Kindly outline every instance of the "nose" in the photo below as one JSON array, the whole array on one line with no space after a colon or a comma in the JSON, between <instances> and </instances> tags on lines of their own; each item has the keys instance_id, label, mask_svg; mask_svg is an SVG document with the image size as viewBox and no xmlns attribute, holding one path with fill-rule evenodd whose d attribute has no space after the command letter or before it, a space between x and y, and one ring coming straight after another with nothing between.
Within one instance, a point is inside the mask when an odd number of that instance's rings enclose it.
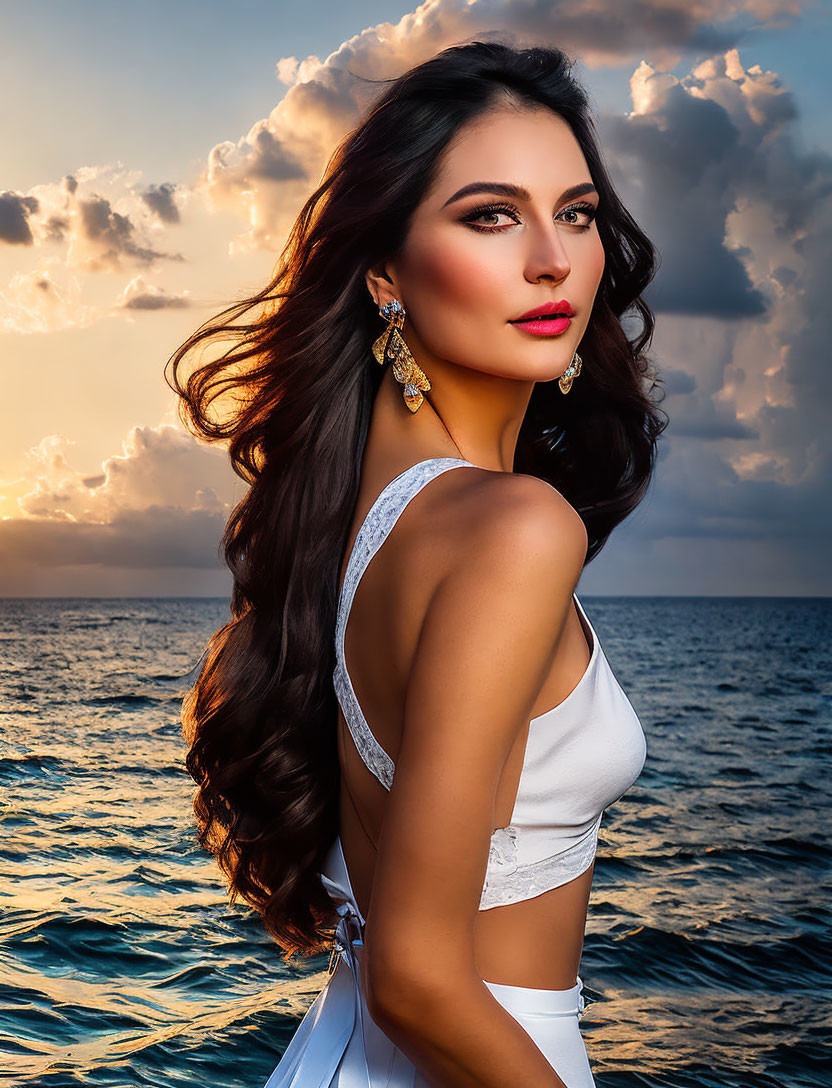
<instances>
[{"instance_id":1,"label":"nose","mask_svg":"<svg viewBox=\"0 0 832 1088\"><path fill-rule=\"evenodd\" d=\"M571 263L562 238L554 222L534 230L530 235L531 239L524 270L525 278L530 282L536 283L545 278L559 283L565 279L571 270Z\"/></svg>"}]
</instances>

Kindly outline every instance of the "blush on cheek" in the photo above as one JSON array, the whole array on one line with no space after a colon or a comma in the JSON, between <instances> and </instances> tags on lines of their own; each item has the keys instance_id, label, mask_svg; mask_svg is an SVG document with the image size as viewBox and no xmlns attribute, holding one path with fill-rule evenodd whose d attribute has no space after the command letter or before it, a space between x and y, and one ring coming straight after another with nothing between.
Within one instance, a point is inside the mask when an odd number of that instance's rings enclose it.
<instances>
[{"instance_id":1,"label":"blush on cheek","mask_svg":"<svg viewBox=\"0 0 832 1088\"><path fill-rule=\"evenodd\" d=\"M475 255L445 244L414 248L403 268L406 297L410 299L410 309L415 318L418 313L432 321L443 320L442 312L446 310L462 319L487 317L493 321L506 307L505 273L501 276L494 268L483 262L481 255Z\"/></svg>"},{"instance_id":2,"label":"blush on cheek","mask_svg":"<svg viewBox=\"0 0 832 1088\"><path fill-rule=\"evenodd\" d=\"M606 260L606 255L600 237L597 243L594 254L594 261L592 268L596 282L599 282L604 272Z\"/></svg>"}]
</instances>

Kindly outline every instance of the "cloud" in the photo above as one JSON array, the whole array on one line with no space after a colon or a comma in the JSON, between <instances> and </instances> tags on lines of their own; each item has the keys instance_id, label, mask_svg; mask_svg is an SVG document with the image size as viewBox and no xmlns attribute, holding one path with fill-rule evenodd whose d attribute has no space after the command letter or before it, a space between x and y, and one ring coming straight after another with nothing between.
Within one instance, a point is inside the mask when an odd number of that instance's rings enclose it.
<instances>
[{"instance_id":1,"label":"cloud","mask_svg":"<svg viewBox=\"0 0 832 1088\"><path fill-rule=\"evenodd\" d=\"M187 291L179 295L172 295L160 287L146 284L143 278L140 274L129 282L123 291L120 299L117 304L126 309L141 310L178 309L191 306L192 302Z\"/></svg>"},{"instance_id":2,"label":"cloud","mask_svg":"<svg viewBox=\"0 0 832 1088\"><path fill-rule=\"evenodd\" d=\"M755 429L737 418L735 413L729 405L721 405L715 401L713 397L704 395L700 396L694 393L686 399L683 405L672 413L671 435L710 439L743 439L758 438L759 434Z\"/></svg>"},{"instance_id":3,"label":"cloud","mask_svg":"<svg viewBox=\"0 0 832 1088\"><path fill-rule=\"evenodd\" d=\"M765 130L748 122L746 102L738 88L732 112L707 94L712 88L698 74L681 81L642 62L630 81L634 110L625 116L608 114L598 120L601 138L608 155L614 157L620 176L638 177L635 184L624 183L625 201L640 214L661 254L661 273L648 291L654 309L681 314L704 314L734 321L766 313L766 297L753 282L744 263L742 249L725 246L726 220L745 188L748 158L764 159Z\"/></svg>"},{"instance_id":4,"label":"cloud","mask_svg":"<svg viewBox=\"0 0 832 1088\"><path fill-rule=\"evenodd\" d=\"M32 245L33 237L29 224L29 218L37 212L39 207L37 199L32 196L26 196L7 190L0 193L0 242L16 245Z\"/></svg>"},{"instance_id":5,"label":"cloud","mask_svg":"<svg viewBox=\"0 0 832 1088\"><path fill-rule=\"evenodd\" d=\"M646 295L658 316L653 351L663 371L670 371L665 408L672 421L663 439L666 451L649 498L649 518L638 523L652 539L671 537L756 540L762 548L775 548L777 541L819 540L832 529L827 496L832 488L832 441L827 423L832 405L828 377L828 348L832 330L825 288L832 272L832 158L802 149L795 143L796 102L775 74L756 65L744 70L735 49L700 64L681 79L642 63L631 78L632 112L598 119L601 138L621 198L657 245L662 264Z\"/></svg>"},{"instance_id":6,"label":"cloud","mask_svg":"<svg viewBox=\"0 0 832 1088\"><path fill-rule=\"evenodd\" d=\"M73 442L58 433L46 436L26 453L29 488L17 501L22 516L71 522L107 523L125 511L138 512L157 506L197 509L230 510L234 475L223 453L198 441L178 427L163 423L158 426L134 426L122 443L122 453L103 460L100 473L91 475L72 468L69 462Z\"/></svg>"},{"instance_id":7,"label":"cloud","mask_svg":"<svg viewBox=\"0 0 832 1088\"><path fill-rule=\"evenodd\" d=\"M280 81L289 85L295 82L297 76L299 64L298 60L295 56L290 56L279 59L276 65L276 76Z\"/></svg>"},{"instance_id":8,"label":"cloud","mask_svg":"<svg viewBox=\"0 0 832 1088\"><path fill-rule=\"evenodd\" d=\"M89 198L78 200L71 213L71 220L75 225L68 255L68 263L81 265L90 271L119 271L126 258L132 263L149 264L160 259L183 260L183 256L166 254L138 241L136 235L136 228L129 215L118 212L107 198L93 193Z\"/></svg>"},{"instance_id":9,"label":"cloud","mask_svg":"<svg viewBox=\"0 0 832 1088\"><path fill-rule=\"evenodd\" d=\"M828 501L828 489L832 460L819 458L800 486L785 486L778 477L779 469L776 453L768 459L759 451L748 451L744 477L740 475L712 443L674 441L669 444L649 502L649 516L634 517L627 525L627 535L655 541L670 538L743 540L766 547L774 547L788 559L788 551L777 546L783 543L817 542L832 531L832 509ZM737 583L741 586L742 567L736 570Z\"/></svg>"},{"instance_id":10,"label":"cloud","mask_svg":"<svg viewBox=\"0 0 832 1088\"><path fill-rule=\"evenodd\" d=\"M665 368L662 372L662 376L664 389L667 394L685 394L693 392L696 388L696 377L685 370L669 368Z\"/></svg>"},{"instance_id":11,"label":"cloud","mask_svg":"<svg viewBox=\"0 0 832 1088\"><path fill-rule=\"evenodd\" d=\"M19 516L0 520L0 558L3 564L5 588L30 578L34 568L102 566L122 569L193 568L214 571L222 569L217 547L232 506L241 496L241 483L232 471L224 453L200 443L176 426L134 426L123 443L122 453L105 459L99 473L85 474L70 465L73 442L59 434L47 435L27 453L27 489L18 500Z\"/></svg>"},{"instance_id":12,"label":"cloud","mask_svg":"<svg viewBox=\"0 0 832 1088\"><path fill-rule=\"evenodd\" d=\"M26 194L6 191L0 195L0 243L41 247L58 244L65 246L65 265L91 272L119 272L124 265L145 265L160 261L182 261L184 256L152 246L151 239L157 223L169 225L179 222L179 211L174 196L177 187L170 185L139 187L139 174L126 171L119 164L114 167L85 167L55 183L36 185ZM180 192L180 198L187 203L187 197Z\"/></svg>"},{"instance_id":13,"label":"cloud","mask_svg":"<svg viewBox=\"0 0 832 1088\"><path fill-rule=\"evenodd\" d=\"M137 291L138 277L130 280L112 306L95 291L89 281L90 274L118 275L134 267L146 268L162 263L180 265L186 257L155 243L161 232L180 222L180 205L187 206L194 197L187 189L169 184L145 186L140 183L140 174L117 166L83 167L56 182L33 186L28 195L7 192L0 195L0 244L18 244L32 251L34 267L14 272L0 292L0 333L44 333L93 324L120 309L173 309L192 304L187 291L173 294L161 287ZM96 302L87 302L84 296L94 294Z\"/></svg>"},{"instance_id":14,"label":"cloud","mask_svg":"<svg viewBox=\"0 0 832 1088\"><path fill-rule=\"evenodd\" d=\"M165 183L158 186L152 185L139 193L140 197L162 222L168 224L180 222L180 212L174 198L177 188L173 183Z\"/></svg>"},{"instance_id":15,"label":"cloud","mask_svg":"<svg viewBox=\"0 0 832 1088\"><path fill-rule=\"evenodd\" d=\"M9 584L10 568L26 569L52 567L100 566L123 569L190 568L220 570L219 546L225 518L218 511L151 506L140 512L129 510L119 512L107 524L62 522L46 519L11 519L0 523L0 558L5 568L4 577Z\"/></svg>"},{"instance_id":16,"label":"cloud","mask_svg":"<svg viewBox=\"0 0 832 1088\"><path fill-rule=\"evenodd\" d=\"M60 262L55 257L45 258L41 266L26 272L14 272L4 290L0 290L0 333L46 333L72 327L84 327L101 320L101 306L85 304L82 300L82 284L77 276L62 274L61 282L57 281L54 274Z\"/></svg>"}]
</instances>

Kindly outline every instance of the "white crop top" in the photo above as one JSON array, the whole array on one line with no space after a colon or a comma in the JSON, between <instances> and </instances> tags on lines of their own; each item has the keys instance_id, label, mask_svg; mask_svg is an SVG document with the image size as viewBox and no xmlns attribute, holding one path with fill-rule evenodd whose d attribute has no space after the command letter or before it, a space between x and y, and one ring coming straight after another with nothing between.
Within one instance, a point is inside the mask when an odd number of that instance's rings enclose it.
<instances>
[{"instance_id":1,"label":"white crop top","mask_svg":"<svg viewBox=\"0 0 832 1088\"><path fill-rule=\"evenodd\" d=\"M554 708L531 720L516 800L509 825L493 831L479 910L483 910L531 898L574 879L591 865L596 851L597 835L604 809L621 797L638 778L646 758L646 740L637 714L616 679L579 600L573 597L592 638L591 660L575 688ZM442 457L419 462L396 477L380 493L360 527L351 552L339 600L336 623L336 663L333 678L336 695L355 745L365 765L389 791L393 781L394 763L374 737L360 708L346 667L344 645L348 614L361 576L411 498L434 477L447 470L472 463L460 458Z\"/></svg>"}]
</instances>

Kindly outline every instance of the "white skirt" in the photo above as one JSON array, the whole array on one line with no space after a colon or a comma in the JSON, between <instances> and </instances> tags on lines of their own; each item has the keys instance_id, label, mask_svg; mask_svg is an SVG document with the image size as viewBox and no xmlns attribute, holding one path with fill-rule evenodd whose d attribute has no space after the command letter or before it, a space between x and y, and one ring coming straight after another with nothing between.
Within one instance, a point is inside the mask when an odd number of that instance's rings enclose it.
<instances>
[{"instance_id":1,"label":"white skirt","mask_svg":"<svg viewBox=\"0 0 832 1088\"><path fill-rule=\"evenodd\" d=\"M354 897L339 836L327 855L321 878L329 893L339 901L338 912L341 916L335 935L334 965L323 988L297 1028L265 1088L431 1088L407 1056L382 1031L369 1014L358 965L356 948L362 946L364 921ZM579 1027L579 1016L584 1008L581 977L567 990L537 989L483 981L496 999L525 1029L568 1088L596 1088Z\"/></svg>"}]
</instances>

